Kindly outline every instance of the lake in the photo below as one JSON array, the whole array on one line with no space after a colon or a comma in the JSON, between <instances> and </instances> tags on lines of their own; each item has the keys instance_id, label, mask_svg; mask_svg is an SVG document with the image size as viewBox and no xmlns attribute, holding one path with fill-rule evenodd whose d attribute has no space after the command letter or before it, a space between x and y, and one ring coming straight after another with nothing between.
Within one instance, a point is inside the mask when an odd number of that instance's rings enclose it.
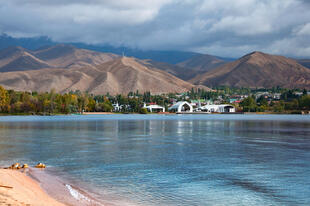
<instances>
[{"instance_id":1,"label":"lake","mask_svg":"<svg viewBox=\"0 0 310 206\"><path fill-rule=\"evenodd\" d=\"M85 189L95 189L98 197L117 204L118 199L133 205L185 205L310 205L310 116L303 115L69 115L48 117L32 116L14 116L0 117L0 165L9 165L13 162L27 162L31 164L43 162L57 175L81 185Z\"/></svg>"}]
</instances>

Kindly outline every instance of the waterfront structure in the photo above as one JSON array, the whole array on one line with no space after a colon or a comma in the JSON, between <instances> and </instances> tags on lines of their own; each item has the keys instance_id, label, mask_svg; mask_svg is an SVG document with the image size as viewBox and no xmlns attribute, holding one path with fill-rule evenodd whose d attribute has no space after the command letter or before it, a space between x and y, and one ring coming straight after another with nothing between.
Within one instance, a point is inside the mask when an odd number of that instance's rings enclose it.
<instances>
[{"instance_id":1,"label":"waterfront structure","mask_svg":"<svg viewBox=\"0 0 310 206\"><path fill-rule=\"evenodd\" d=\"M145 108L149 111L147 112L165 112L165 108L159 105L155 105L157 104L153 105L153 104L146 106L146 104L144 104L143 108Z\"/></svg>"},{"instance_id":2,"label":"waterfront structure","mask_svg":"<svg viewBox=\"0 0 310 206\"><path fill-rule=\"evenodd\" d=\"M112 104L113 108L113 112L120 112L124 109L128 109L127 110L131 108L130 105L126 104L128 105L121 105L118 103L114 104Z\"/></svg>"},{"instance_id":3,"label":"waterfront structure","mask_svg":"<svg viewBox=\"0 0 310 206\"><path fill-rule=\"evenodd\" d=\"M112 104L113 108L114 113L115 112L119 112L121 110L121 106L117 103L116 104Z\"/></svg>"},{"instance_id":4,"label":"waterfront structure","mask_svg":"<svg viewBox=\"0 0 310 206\"><path fill-rule=\"evenodd\" d=\"M231 105L225 104L221 104L223 105L206 105L199 108L200 111L210 112L225 113L231 113L235 112L235 107Z\"/></svg>"},{"instance_id":5,"label":"waterfront structure","mask_svg":"<svg viewBox=\"0 0 310 206\"><path fill-rule=\"evenodd\" d=\"M169 110L167 111L171 112L175 112L179 113L186 112L193 112L193 106L189 103L185 101L181 101L176 103L167 109Z\"/></svg>"}]
</instances>

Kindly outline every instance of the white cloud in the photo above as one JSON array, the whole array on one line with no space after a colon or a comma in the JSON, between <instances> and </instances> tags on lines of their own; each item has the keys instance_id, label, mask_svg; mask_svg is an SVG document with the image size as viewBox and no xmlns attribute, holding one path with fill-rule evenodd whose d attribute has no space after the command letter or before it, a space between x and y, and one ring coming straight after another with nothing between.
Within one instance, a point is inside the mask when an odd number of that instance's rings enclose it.
<instances>
[{"instance_id":1,"label":"white cloud","mask_svg":"<svg viewBox=\"0 0 310 206\"><path fill-rule=\"evenodd\" d=\"M306 36L304 35L309 36L310 34L310 23L308 23L304 25L297 29L296 34L297 35L302 36Z\"/></svg>"},{"instance_id":2,"label":"white cloud","mask_svg":"<svg viewBox=\"0 0 310 206\"><path fill-rule=\"evenodd\" d=\"M269 51L292 56L302 55L310 57L310 52L306 45L310 36L310 11L310 4L302 0L175 0L90 0L26 0L11 0L0 2L0 31L17 36L27 36L46 35L57 41L81 41L87 43L107 43L116 46L120 45L136 47L143 49L161 49L190 50L219 55L236 57L255 50Z\"/></svg>"}]
</instances>

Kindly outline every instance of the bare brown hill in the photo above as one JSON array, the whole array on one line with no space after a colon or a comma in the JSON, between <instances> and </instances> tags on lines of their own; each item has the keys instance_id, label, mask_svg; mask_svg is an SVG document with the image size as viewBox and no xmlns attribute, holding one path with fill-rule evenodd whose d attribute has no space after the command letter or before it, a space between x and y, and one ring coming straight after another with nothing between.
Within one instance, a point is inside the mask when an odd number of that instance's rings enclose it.
<instances>
[{"instance_id":1,"label":"bare brown hill","mask_svg":"<svg viewBox=\"0 0 310 206\"><path fill-rule=\"evenodd\" d=\"M32 52L21 47L10 47L8 48L0 51L0 72L16 71L20 71L32 69L39 69L49 67L53 67L50 65L46 62L39 59L30 53Z\"/></svg>"},{"instance_id":2,"label":"bare brown hill","mask_svg":"<svg viewBox=\"0 0 310 206\"><path fill-rule=\"evenodd\" d=\"M182 75L184 75L184 78L180 77L181 78L185 80L188 80L193 78L196 76L209 71L222 65L228 62L214 56L205 54L200 54L202 55L196 55L193 57L183 62L177 64L177 66L184 68L188 71Z\"/></svg>"},{"instance_id":3,"label":"bare brown hill","mask_svg":"<svg viewBox=\"0 0 310 206\"><path fill-rule=\"evenodd\" d=\"M209 86L217 86L224 85L236 87L266 88L270 88L275 86L279 86L287 88L310 88L310 70L301 65L294 60L281 56L271 55L260 52L253 52L233 62L228 63L194 78L190 82L197 84L201 84Z\"/></svg>"},{"instance_id":4,"label":"bare brown hill","mask_svg":"<svg viewBox=\"0 0 310 206\"><path fill-rule=\"evenodd\" d=\"M161 62L159 62L147 59L148 60L140 60L140 63L150 68L154 68L162 70L167 72L177 77L186 81L187 81L201 74L211 70L217 67L226 63L228 63L227 62L218 58L214 56L203 54L199 55L196 55L193 57L183 62L176 64L172 64Z\"/></svg>"},{"instance_id":5,"label":"bare brown hill","mask_svg":"<svg viewBox=\"0 0 310 206\"><path fill-rule=\"evenodd\" d=\"M27 51L27 50L21 47L15 46L17 47L12 46L2 50L0 50L0 57L1 61L0 62L0 66L7 64L8 63L4 61L6 60L7 61L11 61L9 60L17 56L18 56L24 52Z\"/></svg>"},{"instance_id":6,"label":"bare brown hill","mask_svg":"<svg viewBox=\"0 0 310 206\"><path fill-rule=\"evenodd\" d=\"M79 49L69 45L60 44L55 46L47 47L34 51L27 50L23 48L19 47L11 47L0 51L0 72L18 71L33 70L45 68L65 68L78 67L93 66L101 64L119 57L118 55L107 53L96 52L88 50L83 49Z\"/></svg>"},{"instance_id":7,"label":"bare brown hill","mask_svg":"<svg viewBox=\"0 0 310 206\"><path fill-rule=\"evenodd\" d=\"M159 69L175 76L179 78L185 80L189 78L187 77L190 73L191 76L191 71L187 68L181 67L177 65L167 63L163 62L159 62L147 59L145 60L139 60L140 63L147 67L151 69Z\"/></svg>"},{"instance_id":8,"label":"bare brown hill","mask_svg":"<svg viewBox=\"0 0 310 206\"><path fill-rule=\"evenodd\" d=\"M151 69L140 63L138 59L123 57L96 66L74 67L67 69L46 69L27 71L23 71L0 73L0 85L3 85L5 88L23 91L37 91L42 92L54 89L58 92L66 92L78 90L96 94L104 94L108 92L111 94L126 94L131 91L139 90L141 92L149 91L153 93L185 92L196 86L182 80L168 73L158 69L153 68Z\"/></svg>"},{"instance_id":9,"label":"bare brown hill","mask_svg":"<svg viewBox=\"0 0 310 206\"><path fill-rule=\"evenodd\" d=\"M93 51L84 49L79 49L71 45L60 44L51 47L43 48L33 52L36 57L47 62L55 67L68 68L75 67L79 67L99 65L106 62L120 57L117 54L97 52Z\"/></svg>"}]
</instances>

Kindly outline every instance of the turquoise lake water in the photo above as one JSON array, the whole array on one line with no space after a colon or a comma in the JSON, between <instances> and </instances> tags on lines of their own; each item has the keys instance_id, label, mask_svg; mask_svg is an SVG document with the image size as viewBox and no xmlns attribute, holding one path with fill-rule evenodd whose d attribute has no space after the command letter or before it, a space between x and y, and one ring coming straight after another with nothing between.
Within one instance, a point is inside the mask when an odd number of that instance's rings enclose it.
<instances>
[{"instance_id":1,"label":"turquoise lake water","mask_svg":"<svg viewBox=\"0 0 310 206\"><path fill-rule=\"evenodd\" d=\"M310 205L310 116L294 115L137 115L72 115L66 116L41 117L35 116L22 116L0 117L0 165L7 165L17 161L33 164L40 162L46 163L50 169L60 176L76 183L82 182L84 188L96 188L96 193L99 197L110 201L121 200L133 205L180 205L184 206L193 205Z\"/></svg>"}]
</instances>

